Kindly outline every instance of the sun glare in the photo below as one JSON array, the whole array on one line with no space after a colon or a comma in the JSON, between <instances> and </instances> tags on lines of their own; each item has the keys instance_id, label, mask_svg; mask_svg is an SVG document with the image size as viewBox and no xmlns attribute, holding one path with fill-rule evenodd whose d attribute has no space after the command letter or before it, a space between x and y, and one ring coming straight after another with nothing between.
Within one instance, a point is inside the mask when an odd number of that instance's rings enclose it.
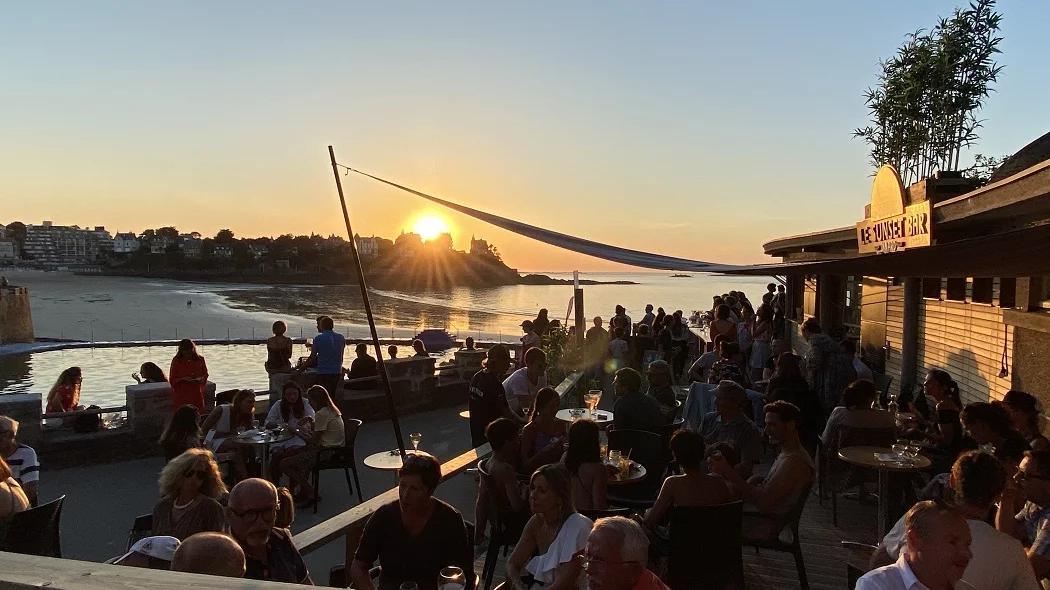
<instances>
[{"instance_id":1,"label":"sun glare","mask_svg":"<svg viewBox=\"0 0 1050 590\"><path fill-rule=\"evenodd\" d=\"M450 231L447 223L440 217L433 215L425 215L416 220L413 227L413 231L421 236L422 240L427 241L433 240L442 234Z\"/></svg>"}]
</instances>

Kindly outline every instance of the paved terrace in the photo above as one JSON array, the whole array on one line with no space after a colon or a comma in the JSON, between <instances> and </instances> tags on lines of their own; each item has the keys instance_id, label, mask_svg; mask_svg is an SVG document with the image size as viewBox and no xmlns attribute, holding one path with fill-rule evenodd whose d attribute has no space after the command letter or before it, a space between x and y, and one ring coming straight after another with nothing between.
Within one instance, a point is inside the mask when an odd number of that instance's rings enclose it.
<instances>
[{"instance_id":1,"label":"paved terrace","mask_svg":"<svg viewBox=\"0 0 1050 590\"><path fill-rule=\"evenodd\" d=\"M157 498L156 478L163 465L162 459L158 457L49 471L44 465L41 488L42 498L48 500L60 494L67 494L62 521L63 557L91 561L101 561L123 553L129 528L135 515L150 513ZM819 507L816 496L812 496L803 515L801 535L811 587L815 589L839 589L845 587L845 553L838 545L842 538L870 542L874 536L874 506L844 500L839 503L839 528L832 527L830 503ZM422 432L423 448L445 461L471 449L467 421L457 415L463 408L456 406L402 417L402 433ZM745 549L744 558L747 588L780 590L799 587L792 556L764 551L757 556L752 549ZM365 500L393 487L393 474L364 467L360 462L364 456L395 446L389 421L365 424L358 435L357 452L361 482ZM292 530L298 533L356 504L358 499L349 496L342 473L328 470L322 474L321 493L323 500L316 515L310 510L298 511ZM440 484L436 495L459 509L468 519L473 520L474 480L470 474L460 474ZM340 538L307 556L307 562L316 582L326 584L329 568L344 561L345 542ZM501 566L497 571L497 578L503 574ZM480 558L476 570L482 571ZM603 399L603 407L611 401Z\"/></svg>"}]
</instances>

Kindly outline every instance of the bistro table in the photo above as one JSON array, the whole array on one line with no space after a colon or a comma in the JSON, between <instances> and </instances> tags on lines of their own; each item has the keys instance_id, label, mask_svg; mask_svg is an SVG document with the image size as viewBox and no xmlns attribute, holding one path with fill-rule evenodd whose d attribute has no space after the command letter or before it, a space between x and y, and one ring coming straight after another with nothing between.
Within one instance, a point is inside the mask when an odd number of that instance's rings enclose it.
<instances>
[{"instance_id":1,"label":"bistro table","mask_svg":"<svg viewBox=\"0 0 1050 590\"><path fill-rule=\"evenodd\" d=\"M614 418L613 412L602 410L596 410L595 414L597 418L592 418L592 415L588 409L584 408L572 408L559 410L556 415L556 419L566 422L571 423L575 421L572 416L571 412L575 410L581 412L577 419L582 420L595 420L601 428L613 422Z\"/></svg>"},{"instance_id":2,"label":"bistro table","mask_svg":"<svg viewBox=\"0 0 1050 590\"><path fill-rule=\"evenodd\" d=\"M628 472L625 476L618 472L614 475L610 474L606 485L612 486L625 485L640 482L647 476L647 471L643 465L633 460L629 460L629 467ZM613 465L607 462L603 463L608 467Z\"/></svg>"},{"instance_id":3,"label":"bistro table","mask_svg":"<svg viewBox=\"0 0 1050 590\"><path fill-rule=\"evenodd\" d=\"M403 465L402 459L398 449L381 451L368 456L362 462L367 466L374 469L392 471L394 475L395 483L397 482L398 474ZM411 455L417 451L412 450L407 450L405 455Z\"/></svg>"},{"instance_id":4,"label":"bistro table","mask_svg":"<svg viewBox=\"0 0 1050 590\"><path fill-rule=\"evenodd\" d=\"M290 432L284 429L277 431L253 429L236 435L234 439L237 443L255 448L262 447L262 477L269 480L269 466L270 460L269 453L271 445L287 441L295 436Z\"/></svg>"},{"instance_id":5,"label":"bistro table","mask_svg":"<svg viewBox=\"0 0 1050 590\"><path fill-rule=\"evenodd\" d=\"M881 542L887 530L887 522L889 483L890 473L909 473L926 469L932 464L931 460L923 455L919 455L914 458L901 458L889 448L872 446L852 446L839 449L838 457L845 462L855 466L877 470L878 475L877 520L877 536L876 543Z\"/></svg>"}]
</instances>

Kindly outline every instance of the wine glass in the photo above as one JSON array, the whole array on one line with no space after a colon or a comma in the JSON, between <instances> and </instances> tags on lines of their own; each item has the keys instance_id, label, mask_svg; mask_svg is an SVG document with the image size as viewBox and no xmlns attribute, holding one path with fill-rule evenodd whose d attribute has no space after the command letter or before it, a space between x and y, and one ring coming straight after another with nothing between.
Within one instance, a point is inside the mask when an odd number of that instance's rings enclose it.
<instances>
[{"instance_id":1,"label":"wine glass","mask_svg":"<svg viewBox=\"0 0 1050 590\"><path fill-rule=\"evenodd\" d=\"M419 451L419 445L422 439L422 434L418 432L409 434L410 441L413 446L413 451Z\"/></svg>"},{"instance_id":2,"label":"wine glass","mask_svg":"<svg viewBox=\"0 0 1050 590\"><path fill-rule=\"evenodd\" d=\"M437 587L438 590L464 590L466 586L466 578L462 568L455 566L449 566L440 570Z\"/></svg>"},{"instance_id":3,"label":"wine glass","mask_svg":"<svg viewBox=\"0 0 1050 590\"><path fill-rule=\"evenodd\" d=\"M899 440L894 444L892 445L891 449L896 456L897 460L896 463L904 463L907 458L908 446L908 442L903 440Z\"/></svg>"}]
</instances>

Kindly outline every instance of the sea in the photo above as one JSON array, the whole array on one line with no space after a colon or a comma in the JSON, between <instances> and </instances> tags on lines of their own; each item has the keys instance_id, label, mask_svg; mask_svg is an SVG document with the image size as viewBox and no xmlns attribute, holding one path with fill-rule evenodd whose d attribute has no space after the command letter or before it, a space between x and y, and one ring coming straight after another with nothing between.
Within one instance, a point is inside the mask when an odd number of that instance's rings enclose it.
<instances>
[{"instance_id":1,"label":"sea","mask_svg":"<svg viewBox=\"0 0 1050 590\"><path fill-rule=\"evenodd\" d=\"M90 342L138 342L141 346L112 348L96 347L13 354L0 345L0 394L47 392L63 368L80 366L84 374L81 402L105 407L124 404L124 389L142 362L153 361L166 370L175 348L157 342L189 338L207 343L202 346L211 378L220 390L237 387L266 388L265 347L260 344L223 344L226 339L262 339L268 336L273 322L279 319L288 324L290 337L311 337L315 332L313 318L323 314L332 316L339 332L353 339L370 336L363 303L358 286L270 285L186 282L36 271L6 272L11 283L29 287L36 337ZM372 289L369 296L380 339L408 339L424 328L442 328L459 339L471 336L482 341L517 342L522 320L534 318L540 308L546 308L550 319L571 320L572 285L514 285L489 288L453 288L442 291L411 292ZM580 279L608 282L625 280L635 284L583 285L585 317L611 317L616 305L623 305L634 320L642 318L646 304L662 307L668 314L681 309L687 317L695 310L709 309L712 296L732 290L744 291L754 302L760 299L769 278L694 274L675 277L669 272L580 273ZM536 271L556 278L572 280L572 273ZM306 355L302 347L294 355Z\"/></svg>"}]
</instances>

